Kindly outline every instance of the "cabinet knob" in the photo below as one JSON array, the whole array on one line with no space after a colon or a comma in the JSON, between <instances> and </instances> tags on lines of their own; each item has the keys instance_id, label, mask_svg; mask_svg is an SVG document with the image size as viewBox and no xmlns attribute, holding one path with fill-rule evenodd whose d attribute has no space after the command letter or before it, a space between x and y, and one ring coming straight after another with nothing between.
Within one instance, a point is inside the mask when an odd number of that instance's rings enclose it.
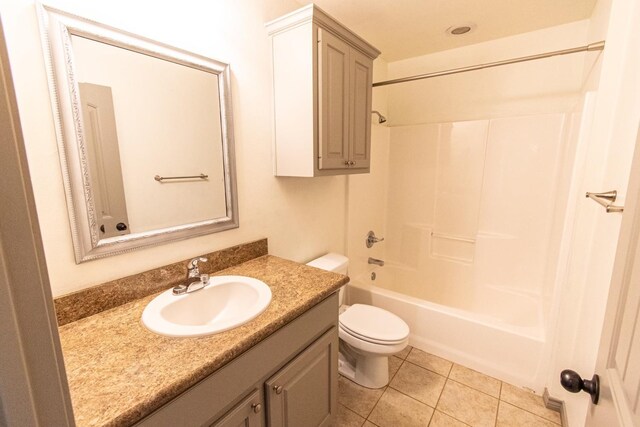
<instances>
[{"instance_id":1,"label":"cabinet knob","mask_svg":"<svg viewBox=\"0 0 640 427\"><path fill-rule=\"evenodd\" d=\"M253 413L259 413L261 411L262 407L260 403L256 403L252 404Z\"/></svg>"},{"instance_id":2,"label":"cabinet knob","mask_svg":"<svg viewBox=\"0 0 640 427\"><path fill-rule=\"evenodd\" d=\"M349 162L350 166L353 166L357 163L355 161L351 161Z\"/></svg>"},{"instance_id":3,"label":"cabinet knob","mask_svg":"<svg viewBox=\"0 0 640 427\"><path fill-rule=\"evenodd\" d=\"M273 386L273 390L277 393L275 394L281 394L283 390L283 387L280 385L276 386Z\"/></svg>"},{"instance_id":4,"label":"cabinet knob","mask_svg":"<svg viewBox=\"0 0 640 427\"><path fill-rule=\"evenodd\" d=\"M350 161L346 160L344 161L344 165L349 166L350 165Z\"/></svg>"}]
</instances>

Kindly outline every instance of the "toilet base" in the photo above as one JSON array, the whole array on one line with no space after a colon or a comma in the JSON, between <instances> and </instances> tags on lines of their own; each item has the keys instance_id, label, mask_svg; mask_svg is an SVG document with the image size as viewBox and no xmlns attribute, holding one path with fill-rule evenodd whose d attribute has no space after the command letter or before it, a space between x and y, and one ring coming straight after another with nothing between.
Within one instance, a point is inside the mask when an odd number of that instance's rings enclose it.
<instances>
[{"instance_id":1,"label":"toilet base","mask_svg":"<svg viewBox=\"0 0 640 427\"><path fill-rule=\"evenodd\" d=\"M363 356L356 354L345 355L342 351L339 354L338 367L339 373L358 384L367 388L376 389L381 388L387 385L389 381L388 364L388 356Z\"/></svg>"}]
</instances>

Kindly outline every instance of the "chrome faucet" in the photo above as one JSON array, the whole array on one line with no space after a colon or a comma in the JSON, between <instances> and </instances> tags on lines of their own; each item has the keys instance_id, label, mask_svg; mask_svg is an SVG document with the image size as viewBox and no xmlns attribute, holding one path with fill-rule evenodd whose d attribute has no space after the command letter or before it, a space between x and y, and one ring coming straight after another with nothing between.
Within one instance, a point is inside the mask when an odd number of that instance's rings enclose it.
<instances>
[{"instance_id":1,"label":"chrome faucet","mask_svg":"<svg viewBox=\"0 0 640 427\"><path fill-rule=\"evenodd\" d=\"M384 266L384 260L377 259L375 258L369 257L368 260L368 264L371 264L381 266L381 267Z\"/></svg>"},{"instance_id":2,"label":"chrome faucet","mask_svg":"<svg viewBox=\"0 0 640 427\"><path fill-rule=\"evenodd\" d=\"M197 257L188 262L186 284L181 284L174 287L173 290L173 295L179 295L199 290L208 285L209 281L209 275L200 273L198 265L199 262L206 262L208 258L201 257Z\"/></svg>"}]
</instances>

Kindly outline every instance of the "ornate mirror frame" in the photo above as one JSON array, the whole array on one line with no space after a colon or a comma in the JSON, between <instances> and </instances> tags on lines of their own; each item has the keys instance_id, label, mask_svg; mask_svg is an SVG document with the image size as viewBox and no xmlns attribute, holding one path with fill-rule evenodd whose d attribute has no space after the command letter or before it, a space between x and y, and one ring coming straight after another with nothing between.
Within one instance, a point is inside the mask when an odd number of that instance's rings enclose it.
<instances>
[{"instance_id":1,"label":"ornate mirror frame","mask_svg":"<svg viewBox=\"0 0 640 427\"><path fill-rule=\"evenodd\" d=\"M99 258L124 253L135 249L222 231L239 227L231 98L229 65L224 63L64 12L41 4L37 5L50 90L59 153L76 262L80 263ZM87 147L83 127L78 84L76 77L71 39L72 34L218 75L222 140L222 151L226 208L226 216L198 222L101 239L98 225L93 191L90 184L88 165Z\"/></svg>"}]
</instances>

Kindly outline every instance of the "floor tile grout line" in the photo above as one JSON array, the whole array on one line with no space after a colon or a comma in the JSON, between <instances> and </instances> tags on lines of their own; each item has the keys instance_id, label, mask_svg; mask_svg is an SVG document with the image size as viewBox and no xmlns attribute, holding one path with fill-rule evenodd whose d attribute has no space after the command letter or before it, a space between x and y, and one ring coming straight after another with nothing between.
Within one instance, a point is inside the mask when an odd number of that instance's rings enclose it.
<instances>
[{"instance_id":1,"label":"floor tile grout line","mask_svg":"<svg viewBox=\"0 0 640 427\"><path fill-rule=\"evenodd\" d=\"M401 391L390 385L387 387L390 387L396 391L412 399L429 407L433 408L432 418L435 413L438 404L446 386L446 382L449 380L448 376L452 370L453 362L448 361L452 364L450 368L449 367L449 372L446 377L439 373L405 359L405 360L401 365L396 373L400 371L400 369L405 362L410 363L410 364L444 378L445 379L445 383L440 391L436 404L432 407L426 403L411 396ZM468 425L460 420L445 412L441 411L444 414L466 425ZM428 423L431 424L431 418ZM470 387L473 391L474 389Z\"/></svg>"},{"instance_id":2,"label":"floor tile grout line","mask_svg":"<svg viewBox=\"0 0 640 427\"><path fill-rule=\"evenodd\" d=\"M434 414L437 409L437 408L445 388L446 388L447 382L449 380L448 376L445 380L445 382L440 392L434 408ZM446 412L440 411L442 412L445 414L450 416L450 415L445 413ZM453 418L457 420L457 418L453 417L451 418Z\"/></svg>"},{"instance_id":3,"label":"floor tile grout line","mask_svg":"<svg viewBox=\"0 0 640 427\"><path fill-rule=\"evenodd\" d=\"M562 427L562 424L541 415L510 401L503 399L502 391L506 382L497 379L478 371L476 371L463 365L458 365L464 368L471 370L479 374L499 381L500 385L499 392L497 397L484 391L455 379L451 378L451 374L456 363L424 351L418 350L436 357L450 363L446 376L415 362L407 360L415 348L413 345L404 358L393 355L400 360L400 364L394 373L389 377L389 383L383 390L366 417L364 417L364 423L368 422L377 426L374 422L369 419L369 418L379 403L383 395L391 388L395 391L417 402L434 409L429 420L429 425L432 421L436 411L437 411L467 426L468 424L447 413L437 409L447 383L450 380L454 383L498 400L498 403L494 425L497 425L499 411L501 402L510 405L519 410L526 412L543 421ZM445 378L445 383L440 392L438 398L434 407L403 392L390 385L391 381L399 372L405 362L422 369ZM360 414L345 405L339 404L351 412L362 418ZM533 393L532 394L537 397L537 394ZM510 384L513 387L517 387Z\"/></svg>"},{"instance_id":4,"label":"floor tile grout line","mask_svg":"<svg viewBox=\"0 0 640 427\"><path fill-rule=\"evenodd\" d=\"M434 410L429 421L428 426L431 422L436 412L440 412L449 417L467 426L471 427L471 425L458 419L451 415L436 408L440 398L444 389L444 385L440 393L438 400L435 406L432 406L396 388L390 385L386 389L390 388L399 393L411 399ZM367 417L367 421L371 422L377 426L377 425ZM385 388L385 392L387 391ZM377 402L376 405L377 407Z\"/></svg>"},{"instance_id":5,"label":"floor tile grout line","mask_svg":"<svg viewBox=\"0 0 640 427\"><path fill-rule=\"evenodd\" d=\"M551 422L558 425L562 425L558 423L549 419L530 410L510 401L501 399L501 401L503 401L508 404L524 411L532 414ZM549 408L544 408L547 409Z\"/></svg>"},{"instance_id":6,"label":"floor tile grout line","mask_svg":"<svg viewBox=\"0 0 640 427\"><path fill-rule=\"evenodd\" d=\"M440 376L446 379L448 378L447 376L443 375L440 373L428 368L418 364L414 362L408 361L410 360L405 360L405 362L409 363L412 365L428 371L435 374Z\"/></svg>"},{"instance_id":7,"label":"floor tile grout line","mask_svg":"<svg viewBox=\"0 0 640 427\"><path fill-rule=\"evenodd\" d=\"M414 365L428 370L446 378L449 376L451 371L454 364L455 363L448 360L424 351L417 349L427 354L438 358L447 362L451 364L452 365L448 368L448 372L446 375L424 366L416 362L408 360L408 354L406 359L404 360Z\"/></svg>"},{"instance_id":8,"label":"floor tile grout line","mask_svg":"<svg viewBox=\"0 0 640 427\"><path fill-rule=\"evenodd\" d=\"M451 365L449 368L446 378L448 379L450 377L451 373L453 370L454 363L450 361L448 361L452 364ZM445 358L444 360L446 360Z\"/></svg>"},{"instance_id":9,"label":"floor tile grout line","mask_svg":"<svg viewBox=\"0 0 640 427\"><path fill-rule=\"evenodd\" d=\"M496 415L494 425L497 427L498 423L498 419L501 405L502 401L501 396L502 398L502 390L504 382L502 381L500 381L500 387L498 395L498 406L496 411Z\"/></svg>"},{"instance_id":10,"label":"floor tile grout line","mask_svg":"<svg viewBox=\"0 0 640 427\"><path fill-rule=\"evenodd\" d=\"M498 394L498 405L496 409L496 412L494 422L494 426L496 426L497 427L500 410L501 405L502 401L501 399L503 382L501 380L500 382L500 386Z\"/></svg>"},{"instance_id":11,"label":"floor tile grout line","mask_svg":"<svg viewBox=\"0 0 640 427\"><path fill-rule=\"evenodd\" d=\"M497 400L496 413L496 420L494 423L494 427L497 425L497 415L499 407L500 399L476 389L467 385L454 380L450 378L447 378L447 382L451 381L457 384L483 394L487 396ZM454 416L443 411L439 411L447 415L448 415L456 420L464 423L465 424L464 422L454 417ZM438 404L445 388L447 384L445 381L445 386L444 386L438 399ZM436 410L437 408L437 403L436 405Z\"/></svg>"},{"instance_id":12,"label":"floor tile grout line","mask_svg":"<svg viewBox=\"0 0 640 427\"><path fill-rule=\"evenodd\" d=\"M364 417L347 406L339 402L338 403L355 413L359 416L365 418L365 422L368 418L384 393L385 392L388 385L383 387L385 388L384 389L380 396L376 401L372 408L368 413L368 414ZM341 377L359 387L366 388L359 384L354 381L343 375L339 374ZM372 390L376 390L374 389L369 389Z\"/></svg>"},{"instance_id":13,"label":"floor tile grout line","mask_svg":"<svg viewBox=\"0 0 640 427\"><path fill-rule=\"evenodd\" d=\"M473 426L454 417L440 410L434 410L434 414L435 416L435 412L439 412L447 416L464 425L464 426L473 427Z\"/></svg>"},{"instance_id":14,"label":"floor tile grout line","mask_svg":"<svg viewBox=\"0 0 640 427\"><path fill-rule=\"evenodd\" d=\"M388 388L390 388L399 393L419 403L427 406L435 410L435 407L428 404L404 392L392 386L388 386Z\"/></svg>"},{"instance_id":15,"label":"floor tile grout line","mask_svg":"<svg viewBox=\"0 0 640 427\"><path fill-rule=\"evenodd\" d=\"M377 400L370 411L365 419L365 422L368 421L374 424L373 421L370 421L369 418L375 409L377 405L380 401L382 397L390 386L390 383L392 378L389 378L389 381L385 387L383 392ZM406 361L406 359L401 359L401 364L393 375L394 378L397 373L398 373L402 366ZM407 357L413 348L412 346L412 349L407 353Z\"/></svg>"},{"instance_id":16,"label":"floor tile grout line","mask_svg":"<svg viewBox=\"0 0 640 427\"><path fill-rule=\"evenodd\" d=\"M390 388L406 397L407 397L416 402L426 406L432 409L433 411L429 420L428 426L431 422L433 417L436 411L436 408L414 397L407 394L402 391L397 389L390 385L386 387L388 388L386 389ZM367 421L369 421L373 423L371 420L367 419Z\"/></svg>"},{"instance_id":17,"label":"floor tile grout line","mask_svg":"<svg viewBox=\"0 0 640 427\"><path fill-rule=\"evenodd\" d=\"M398 358L401 361L399 366L393 374L389 377L389 381L388 383L389 385L394 377L395 377L405 360ZM397 357L395 356L390 356L393 357Z\"/></svg>"},{"instance_id":18,"label":"floor tile grout line","mask_svg":"<svg viewBox=\"0 0 640 427\"><path fill-rule=\"evenodd\" d=\"M448 413L441 410L438 411L448 416L461 423L465 425L470 426L469 424L463 421ZM490 397L494 397L492 396L487 394L461 383L450 378L447 378L447 381L451 380L453 382L469 388L472 390L480 392ZM444 388L445 388L447 384L445 381L445 384L441 392L437 402L436 405L436 409L437 411L437 406L444 392ZM498 400L498 406L499 404L499 398ZM494 426L496 425L494 422ZM496 411L497 413L497 408Z\"/></svg>"},{"instance_id":19,"label":"floor tile grout line","mask_svg":"<svg viewBox=\"0 0 640 427\"><path fill-rule=\"evenodd\" d=\"M546 418L527 409L521 407L515 404L505 400L502 400L501 398L500 402L503 402L512 406L516 408L517 409L521 410L535 416L558 426L562 426L562 424L561 423L557 423L554 421Z\"/></svg>"},{"instance_id":20,"label":"floor tile grout line","mask_svg":"<svg viewBox=\"0 0 640 427\"><path fill-rule=\"evenodd\" d=\"M447 378L447 379L460 385L464 386L473 390L481 393L487 396L491 397L495 399L500 400L500 398L490 394L484 391L478 389L469 385L456 380L451 378Z\"/></svg>"},{"instance_id":21,"label":"floor tile grout line","mask_svg":"<svg viewBox=\"0 0 640 427\"><path fill-rule=\"evenodd\" d=\"M384 388L383 392L380 395L366 417L365 417L368 422L369 418L375 409L382 397L386 392L389 387L388 383Z\"/></svg>"},{"instance_id":22,"label":"floor tile grout line","mask_svg":"<svg viewBox=\"0 0 640 427\"><path fill-rule=\"evenodd\" d=\"M408 357L411 352L412 352L415 347L411 346L410 350L407 353L404 358L401 359L404 361L408 358Z\"/></svg>"},{"instance_id":23,"label":"floor tile grout line","mask_svg":"<svg viewBox=\"0 0 640 427\"><path fill-rule=\"evenodd\" d=\"M501 386L500 395L500 401L503 401L508 404L529 413L552 423L558 425L562 427L562 421L560 417L560 424L543 416L535 413L528 409L524 408L513 402L511 402L502 398L502 388L505 383L506 382L502 382ZM549 411L556 412L560 415L560 413L547 408L542 404L541 406ZM512 385L508 383L507 384L517 388L518 390L522 390L520 388ZM534 393L529 393L535 396L541 397Z\"/></svg>"},{"instance_id":24,"label":"floor tile grout line","mask_svg":"<svg viewBox=\"0 0 640 427\"><path fill-rule=\"evenodd\" d=\"M339 403L337 404L343 407L350 412L356 415L360 418L363 418L363 425L365 421L367 421L365 417L364 417L345 405L341 403Z\"/></svg>"}]
</instances>

